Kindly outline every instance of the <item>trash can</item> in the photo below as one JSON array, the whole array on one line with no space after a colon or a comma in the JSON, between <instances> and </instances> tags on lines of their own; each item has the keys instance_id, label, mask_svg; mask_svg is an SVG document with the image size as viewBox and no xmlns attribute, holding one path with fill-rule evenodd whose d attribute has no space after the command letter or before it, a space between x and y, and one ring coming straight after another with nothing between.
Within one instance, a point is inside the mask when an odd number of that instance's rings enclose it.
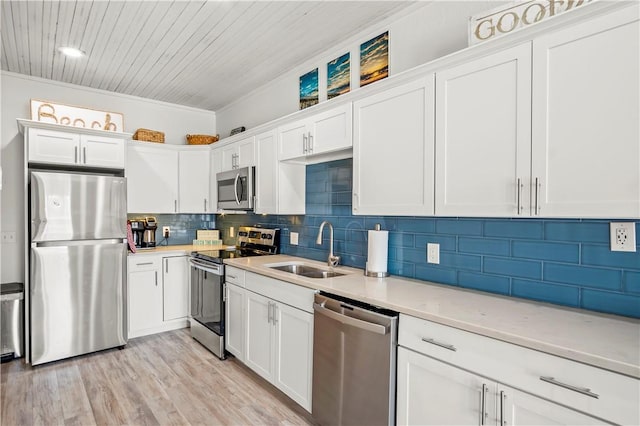
<instances>
[{"instance_id":1,"label":"trash can","mask_svg":"<svg viewBox=\"0 0 640 426\"><path fill-rule=\"evenodd\" d=\"M23 283L2 283L0 286L0 338L1 358L2 362L22 357L24 352L24 287Z\"/></svg>"}]
</instances>

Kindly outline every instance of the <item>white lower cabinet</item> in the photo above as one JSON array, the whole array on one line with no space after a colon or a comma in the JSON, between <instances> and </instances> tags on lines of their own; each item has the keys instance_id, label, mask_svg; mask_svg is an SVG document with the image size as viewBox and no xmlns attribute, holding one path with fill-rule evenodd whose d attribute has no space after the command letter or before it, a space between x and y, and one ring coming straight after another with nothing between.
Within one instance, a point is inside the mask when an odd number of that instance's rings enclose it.
<instances>
[{"instance_id":1,"label":"white lower cabinet","mask_svg":"<svg viewBox=\"0 0 640 426\"><path fill-rule=\"evenodd\" d=\"M399 328L397 395L397 424L421 424L533 425L579 424L584 425L609 423L618 424L640 424L640 416L636 403L640 398L640 380L570 360L428 321L401 314Z\"/></svg>"},{"instance_id":2,"label":"white lower cabinet","mask_svg":"<svg viewBox=\"0 0 640 426\"><path fill-rule=\"evenodd\" d=\"M245 331L246 301L246 293L245 289L237 285L231 284L227 281L226 285L225 296L226 303L225 310L225 349L236 357L240 362L245 362Z\"/></svg>"},{"instance_id":3,"label":"white lower cabinet","mask_svg":"<svg viewBox=\"0 0 640 426\"><path fill-rule=\"evenodd\" d=\"M175 256L173 257L167 257L163 258L163 320L167 321L187 318L189 311L189 284L188 286L189 269L188 256Z\"/></svg>"},{"instance_id":4,"label":"white lower cabinet","mask_svg":"<svg viewBox=\"0 0 640 426\"><path fill-rule=\"evenodd\" d=\"M227 282L227 312L227 335L226 348L255 372L267 380L308 411L311 411L313 332L313 290L252 273L246 272L245 288ZM239 339L244 336L244 347ZM244 312L244 322L239 316Z\"/></svg>"},{"instance_id":5,"label":"white lower cabinet","mask_svg":"<svg viewBox=\"0 0 640 426\"><path fill-rule=\"evenodd\" d=\"M402 347L398 347L398 386L397 423L404 425L565 425L571 424L590 425L602 424L602 421L558 404L515 389Z\"/></svg>"},{"instance_id":6,"label":"white lower cabinet","mask_svg":"<svg viewBox=\"0 0 640 426\"><path fill-rule=\"evenodd\" d=\"M132 338L185 327L187 326L188 305L189 301L188 264L187 256L166 257L149 255L128 257L128 337Z\"/></svg>"},{"instance_id":7,"label":"white lower cabinet","mask_svg":"<svg viewBox=\"0 0 640 426\"><path fill-rule=\"evenodd\" d=\"M272 307L274 302L268 298L252 292L247 292L246 313L246 356L245 361L246 365L268 381L273 382L275 365L274 358L275 353L274 338L274 331L272 315Z\"/></svg>"}]
</instances>

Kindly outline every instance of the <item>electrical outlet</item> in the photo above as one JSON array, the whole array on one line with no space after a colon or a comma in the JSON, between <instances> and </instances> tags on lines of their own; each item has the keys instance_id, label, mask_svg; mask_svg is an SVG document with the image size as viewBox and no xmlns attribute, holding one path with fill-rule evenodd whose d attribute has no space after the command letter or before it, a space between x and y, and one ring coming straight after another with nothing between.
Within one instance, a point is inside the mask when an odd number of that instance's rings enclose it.
<instances>
[{"instance_id":1,"label":"electrical outlet","mask_svg":"<svg viewBox=\"0 0 640 426\"><path fill-rule=\"evenodd\" d=\"M298 245L298 236L299 236L297 232L291 232L290 235L290 244L293 245Z\"/></svg>"},{"instance_id":2,"label":"electrical outlet","mask_svg":"<svg viewBox=\"0 0 640 426\"><path fill-rule=\"evenodd\" d=\"M170 236L170 227L168 226L163 226L162 229L163 238L169 238Z\"/></svg>"},{"instance_id":3,"label":"electrical outlet","mask_svg":"<svg viewBox=\"0 0 640 426\"><path fill-rule=\"evenodd\" d=\"M235 236L235 230L233 226L232 225L229 229L229 237L232 238Z\"/></svg>"},{"instance_id":4,"label":"electrical outlet","mask_svg":"<svg viewBox=\"0 0 640 426\"><path fill-rule=\"evenodd\" d=\"M16 232L12 231L4 231L1 233L1 237L2 243L15 243L16 241Z\"/></svg>"},{"instance_id":5,"label":"electrical outlet","mask_svg":"<svg viewBox=\"0 0 640 426\"><path fill-rule=\"evenodd\" d=\"M439 244L435 243L428 243L427 246L427 263L438 264L440 263L439 252Z\"/></svg>"},{"instance_id":6,"label":"electrical outlet","mask_svg":"<svg viewBox=\"0 0 640 426\"><path fill-rule=\"evenodd\" d=\"M635 222L610 222L610 241L611 251L636 252Z\"/></svg>"}]
</instances>

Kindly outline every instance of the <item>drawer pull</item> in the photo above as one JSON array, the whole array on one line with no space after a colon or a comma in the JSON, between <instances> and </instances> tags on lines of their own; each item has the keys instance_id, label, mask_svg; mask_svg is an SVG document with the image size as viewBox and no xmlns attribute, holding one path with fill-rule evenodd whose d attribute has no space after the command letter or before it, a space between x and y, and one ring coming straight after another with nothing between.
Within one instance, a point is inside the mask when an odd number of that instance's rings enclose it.
<instances>
[{"instance_id":1,"label":"drawer pull","mask_svg":"<svg viewBox=\"0 0 640 426\"><path fill-rule=\"evenodd\" d=\"M540 380L545 382L553 384L573 391L598 399L599 395L595 393L591 392L591 389L578 387L560 382L553 377L540 376Z\"/></svg>"},{"instance_id":2,"label":"drawer pull","mask_svg":"<svg viewBox=\"0 0 640 426\"><path fill-rule=\"evenodd\" d=\"M434 340L435 339L427 338L420 339L424 342L428 343L447 349L455 352L457 349L455 346L439 342Z\"/></svg>"},{"instance_id":3,"label":"drawer pull","mask_svg":"<svg viewBox=\"0 0 640 426\"><path fill-rule=\"evenodd\" d=\"M228 278L237 279L237 276L232 275L228 274L226 275Z\"/></svg>"},{"instance_id":4,"label":"drawer pull","mask_svg":"<svg viewBox=\"0 0 640 426\"><path fill-rule=\"evenodd\" d=\"M153 262L146 262L142 263L136 263L137 266L152 265L153 265Z\"/></svg>"}]
</instances>

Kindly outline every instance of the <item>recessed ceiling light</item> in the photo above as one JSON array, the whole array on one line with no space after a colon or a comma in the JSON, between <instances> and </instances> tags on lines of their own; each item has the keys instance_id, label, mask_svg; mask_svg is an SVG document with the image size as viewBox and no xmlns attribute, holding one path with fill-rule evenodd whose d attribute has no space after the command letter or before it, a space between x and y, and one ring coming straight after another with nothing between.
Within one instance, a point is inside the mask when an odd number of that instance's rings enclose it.
<instances>
[{"instance_id":1,"label":"recessed ceiling light","mask_svg":"<svg viewBox=\"0 0 640 426\"><path fill-rule=\"evenodd\" d=\"M59 47L58 50L65 55L72 58L77 58L84 57L85 53L82 51L78 49L73 47L69 47L65 46L66 47Z\"/></svg>"}]
</instances>

